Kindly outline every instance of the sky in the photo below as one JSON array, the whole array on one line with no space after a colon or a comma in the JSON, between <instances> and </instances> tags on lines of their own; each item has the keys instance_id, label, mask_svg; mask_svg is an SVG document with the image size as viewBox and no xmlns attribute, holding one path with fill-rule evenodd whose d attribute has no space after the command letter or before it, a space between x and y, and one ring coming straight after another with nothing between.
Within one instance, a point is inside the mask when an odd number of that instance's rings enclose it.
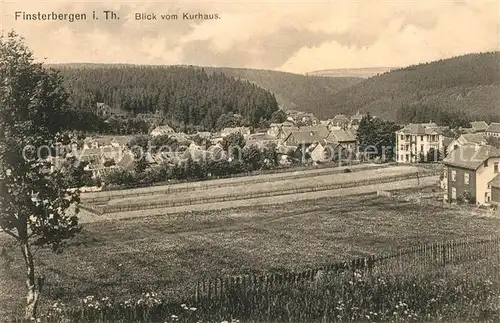
<instances>
[{"instance_id":1,"label":"sky","mask_svg":"<svg viewBox=\"0 0 500 323\"><path fill-rule=\"evenodd\" d=\"M60 1L4 0L0 4L0 28L5 32L12 30L23 36L36 57L48 63L91 62L95 63L178 64L256 68L301 73L324 69L404 66L476 52L500 50L500 0L445 1L441 0L387 1L379 0L291 1L138 1L86 1L64 0ZM29 21L15 18L15 11L30 13L87 13L87 21ZM183 20L182 13L218 14L220 19L204 20ZM136 13L155 13L158 20L135 20ZM104 20L103 10L112 10L118 14L119 20ZM160 14L179 14L179 20L162 20ZM97 11L99 21L92 19L92 11Z\"/></svg>"}]
</instances>

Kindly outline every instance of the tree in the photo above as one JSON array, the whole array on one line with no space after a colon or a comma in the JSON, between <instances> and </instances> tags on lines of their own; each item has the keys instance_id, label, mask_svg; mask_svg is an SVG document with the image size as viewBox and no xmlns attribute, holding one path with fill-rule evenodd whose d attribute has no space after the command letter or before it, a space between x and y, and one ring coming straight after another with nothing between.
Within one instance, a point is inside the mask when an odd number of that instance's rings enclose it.
<instances>
[{"instance_id":1,"label":"tree","mask_svg":"<svg viewBox=\"0 0 500 323\"><path fill-rule=\"evenodd\" d=\"M244 147L246 142L243 135L239 132L233 132L227 136L222 140L221 144L224 150L228 155L228 157L233 158L234 160L235 157L239 158L241 157L241 153Z\"/></svg>"},{"instance_id":2,"label":"tree","mask_svg":"<svg viewBox=\"0 0 500 323\"><path fill-rule=\"evenodd\" d=\"M361 152L369 154L371 158L378 157L388 160L392 159L395 154L395 149L396 139L395 132L400 129L400 126L392 122L383 120L379 118L372 119L368 114L367 116L363 117L357 131L357 139L359 146Z\"/></svg>"},{"instance_id":3,"label":"tree","mask_svg":"<svg viewBox=\"0 0 500 323\"><path fill-rule=\"evenodd\" d=\"M149 166L149 162L147 160L148 153L150 152L151 145L150 136L146 135L140 135L133 138L127 145L127 146L131 151L134 156L134 169L137 174L143 174L148 166Z\"/></svg>"},{"instance_id":4,"label":"tree","mask_svg":"<svg viewBox=\"0 0 500 323\"><path fill-rule=\"evenodd\" d=\"M430 148L426 155L426 162L437 162L442 160L442 154L440 150L439 149L431 148Z\"/></svg>"},{"instance_id":5,"label":"tree","mask_svg":"<svg viewBox=\"0 0 500 323\"><path fill-rule=\"evenodd\" d=\"M249 170L254 171L252 170L257 170L261 168L263 164L263 154L261 150L255 145L253 145L244 148L243 151L242 155L243 161L246 165Z\"/></svg>"},{"instance_id":6,"label":"tree","mask_svg":"<svg viewBox=\"0 0 500 323\"><path fill-rule=\"evenodd\" d=\"M19 243L26 270L27 302L25 312L26 319L32 319L36 317L37 306L44 279L35 273L34 255L32 251L33 246L45 246L58 253L63 251L66 241L80 231L82 227L78 224L77 207L73 213L70 208L79 199L78 190L67 190L67 180L60 170L51 170L52 162L48 152L55 147L58 135L62 130L62 116L67 106L67 94L62 86L62 79L55 71L44 69L41 63L35 63L32 52L24 45L24 39L11 31L7 36L0 38L0 73L2 77L0 91L0 130L0 209L0 228Z\"/></svg>"}]
</instances>

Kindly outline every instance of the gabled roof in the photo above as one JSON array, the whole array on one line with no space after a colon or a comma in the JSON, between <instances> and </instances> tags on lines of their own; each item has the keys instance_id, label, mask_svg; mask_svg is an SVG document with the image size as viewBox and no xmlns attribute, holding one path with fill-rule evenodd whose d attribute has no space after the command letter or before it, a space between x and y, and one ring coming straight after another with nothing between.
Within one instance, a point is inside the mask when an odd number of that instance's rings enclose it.
<instances>
[{"instance_id":1,"label":"gabled roof","mask_svg":"<svg viewBox=\"0 0 500 323\"><path fill-rule=\"evenodd\" d=\"M308 143L318 142L322 140L322 138L318 132L316 131L294 131L289 134L285 140L286 141L290 141L290 139L297 143L303 143L310 144Z\"/></svg>"},{"instance_id":2,"label":"gabled roof","mask_svg":"<svg viewBox=\"0 0 500 323\"><path fill-rule=\"evenodd\" d=\"M302 127L298 130L303 131L313 131L318 133L322 138L323 139L327 138L329 136L330 132L327 126L325 125L317 125L319 126L306 127Z\"/></svg>"},{"instance_id":3,"label":"gabled roof","mask_svg":"<svg viewBox=\"0 0 500 323\"><path fill-rule=\"evenodd\" d=\"M473 144L469 144L460 147L450 152L448 156L443 160L443 164L450 166L454 166L469 169L476 170L488 159L492 157L500 157L500 149L487 145L480 146Z\"/></svg>"},{"instance_id":4,"label":"gabled roof","mask_svg":"<svg viewBox=\"0 0 500 323\"><path fill-rule=\"evenodd\" d=\"M247 140L274 140L277 139L273 136L271 136L266 133L257 133L249 135L249 136Z\"/></svg>"},{"instance_id":5,"label":"gabled roof","mask_svg":"<svg viewBox=\"0 0 500 323\"><path fill-rule=\"evenodd\" d=\"M338 142L349 142L356 141L356 137L351 131L343 130L332 130L329 137L328 138L329 141Z\"/></svg>"},{"instance_id":6,"label":"gabled roof","mask_svg":"<svg viewBox=\"0 0 500 323\"><path fill-rule=\"evenodd\" d=\"M340 114L337 115L336 114L332 120L349 120L349 119L346 115Z\"/></svg>"},{"instance_id":7,"label":"gabled roof","mask_svg":"<svg viewBox=\"0 0 500 323\"><path fill-rule=\"evenodd\" d=\"M468 133L466 134L462 134L459 138L460 140L461 138L464 143L485 144L486 142L486 138L484 134L482 133Z\"/></svg>"},{"instance_id":8,"label":"gabled roof","mask_svg":"<svg viewBox=\"0 0 500 323\"><path fill-rule=\"evenodd\" d=\"M400 132L410 135L419 135L434 134L441 130L435 123L429 122L431 123L425 123L415 124L411 123L406 125L403 129L397 131ZM442 130L441 132L438 133L442 133Z\"/></svg>"},{"instance_id":9,"label":"gabled roof","mask_svg":"<svg viewBox=\"0 0 500 323\"><path fill-rule=\"evenodd\" d=\"M500 174L498 174L493 180L489 182L489 186L490 185L493 187L500 188Z\"/></svg>"},{"instance_id":10,"label":"gabled roof","mask_svg":"<svg viewBox=\"0 0 500 323\"><path fill-rule=\"evenodd\" d=\"M486 130L486 132L489 132L500 133L500 123L496 123L492 122L488 127Z\"/></svg>"},{"instance_id":11,"label":"gabled roof","mask_svg":"<svg viewBox=\"0 0 500 323\"><path fill-rule=\"evenodd\" d=\"M488 128L488 124L484 121L472 121L474 122L470 122L470 124L474 131L484 131Z\"/></svg>"},{"instance_id":12,"label":"gabled roof","mask_svg":"<svg viewBox=\"0 0 500 323\"><path fill-rule=\"evenodd\" d=\"M119 145L124 146L130 142L134 137L133 136L129 136L123 135L125 136L114 136L112 139L112 141L114 141L118 143Z\"/></svg>"}]
</instances>

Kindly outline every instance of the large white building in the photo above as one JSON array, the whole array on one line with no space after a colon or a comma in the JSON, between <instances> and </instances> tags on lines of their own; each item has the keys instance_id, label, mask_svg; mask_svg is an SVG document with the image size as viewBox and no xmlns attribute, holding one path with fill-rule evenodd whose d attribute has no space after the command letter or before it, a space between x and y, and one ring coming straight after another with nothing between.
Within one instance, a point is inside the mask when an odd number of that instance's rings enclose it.
<instances>
[{"instance_id":1,"label":"large white building","mask_svg":"<svg viewBox=\"0 0 500 323\"><path fill-rule=\"evenodd\" d=\"M420 161L421 152L424 156L428 154L431 149L439 150L443 155L444 149L443 144L444 136L442 128L433 123L416 124L408 124L403 128L397 131L396 132L396 148L397 162L402 163L411 163Z\"/></svg>"}]
</instances>

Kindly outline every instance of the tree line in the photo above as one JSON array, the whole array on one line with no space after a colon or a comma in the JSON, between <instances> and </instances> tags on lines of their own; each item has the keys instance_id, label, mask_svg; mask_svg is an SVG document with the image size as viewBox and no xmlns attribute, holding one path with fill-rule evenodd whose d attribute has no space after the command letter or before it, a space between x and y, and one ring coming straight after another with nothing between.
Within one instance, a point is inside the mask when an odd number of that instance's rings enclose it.
<instances>
[{"instance_id":1,"label":"tree line","mask_svg":"<svg viewBox=\"0 0 500 323\"><path fill-rule=\"evenodd\" d=\"M64 85L70 95L67 122L75 129L103 133L145 133L150 125L167 123L182 131L216 131L234 124L252 126L269 119L278 108L278 104L274 95L252 83L234 78L218 72L208 74L201 68L178 66L160 66L104 65L97 67L74 67L61 65L57 67L64 79Z\"/></svg>"}]
</instances>

